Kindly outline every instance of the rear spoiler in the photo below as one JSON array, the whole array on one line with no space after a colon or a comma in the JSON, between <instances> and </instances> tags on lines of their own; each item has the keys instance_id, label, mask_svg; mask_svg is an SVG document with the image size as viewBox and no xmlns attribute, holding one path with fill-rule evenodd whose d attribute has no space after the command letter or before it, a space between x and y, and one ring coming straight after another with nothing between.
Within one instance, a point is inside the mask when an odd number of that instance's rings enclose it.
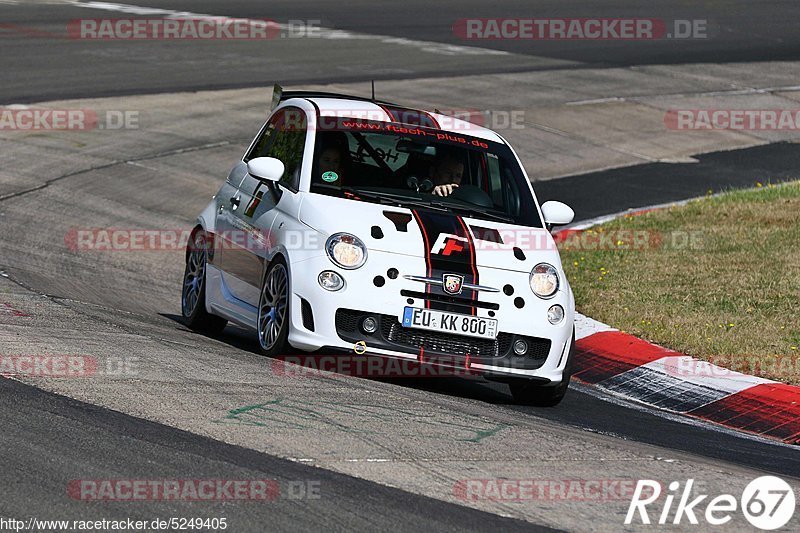
<instances>
[{"instance_id":1,"label":"rear spoiler","mask_svg":"<svg viewBox=\"0 0 800 533\"><path fill-rule=\"evenodd\" d=\"M273 90L271 107L270 111L274 110L281 102L293 98L330 98L347 99L355 101L369 102L383 106L384 110L392 117L394 121L405 124L429 127L439 127L434 118L427 111L408 108L395 104L370 98L332 92L299 90L291 91L284 91L280 84L275 84ZM434 113L440 113L437 109Z\"/></svg>"},{"instance_id":2,"label":"rear spoiler","mask_svg":"<svg viewBox=\"0 0 800 533\"><path fill-rule=\"evenodd\" d=\"M392 103L378 100L371 98L332 92L320 91L296 90L284 91L280 84L274 84L270 111L275 109L281 102L293 98L333 98L346 99L358 101L364 101L396 107L402 107Z\"/></svg>"}]
</instances>

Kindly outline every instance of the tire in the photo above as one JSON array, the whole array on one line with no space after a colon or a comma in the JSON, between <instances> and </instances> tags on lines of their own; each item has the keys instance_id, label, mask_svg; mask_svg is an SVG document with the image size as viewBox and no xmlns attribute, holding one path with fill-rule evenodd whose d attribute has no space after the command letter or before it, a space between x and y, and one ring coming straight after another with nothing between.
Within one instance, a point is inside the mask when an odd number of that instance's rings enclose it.
<instances>
[{"instance_id":1,"label":"tire","mask_svg":"<svg viewBox=\"0 0 800 533\"><path fill-rule=\"evenodd\" d=\"M564 381L556 386L545 386L537 385L529 381L515 381L508 384L512 395L516 404L544 407L552 407L558 405L564 397L568 388L568 381Z\"/></svg>"},{"instance_id":2,"label":"tire","mask_svg":"<svg viewBox=\"0 0 800 533\"><path fill-rule=\"evenodd\" d=\"M225 328L227 320L209 313L206 308L206 275L208 240L206 232L201 229L193 234L188 245L186 257L186 263L181 298L182 314L186 325L192 330L202 334L213 336L219 335Z\"/></svg>"},{"instance_id":3,"label":"tire","mask_svg":"<svg viewBox=\"0 0 800 533\"><path fill-rule=\"evenodd\" d=\"M257 331L260 349L263 354L272 357L285 354L288 344L288 337L290 317L289 278L289 273L284 261L280 258L273 262L266 274L263 281L259 300L257 320Z\"/></svg>"},{"instance_id":4,"label":"tire","mask_svg":"<svg viewBox=\"0 0 800 533\"><path fill-rule=\"evenodd\" d=\"M572 340L570 350L561 383L555 386L549 385L545 386L537 384L531 380L516 380L509 383L510 390L515 403L541 407L553 407L559 404L565 396L569 386L569 382L572 374L572 365L575 348L575 333L573 328Z\"/></svg>"}]
</instances>

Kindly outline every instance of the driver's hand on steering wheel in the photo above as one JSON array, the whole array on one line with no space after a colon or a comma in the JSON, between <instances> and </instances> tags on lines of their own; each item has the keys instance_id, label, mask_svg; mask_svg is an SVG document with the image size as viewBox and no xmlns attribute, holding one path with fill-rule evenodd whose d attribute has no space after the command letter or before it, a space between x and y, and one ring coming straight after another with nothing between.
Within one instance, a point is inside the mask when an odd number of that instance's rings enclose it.
<instances>
[{"instance_id":1,"label":"driver's hand on steering wheel","mask_svg":"<svg viewBox=\"0 0 800 533\"><path fill-rule=\"evenodd\" d=\"M440 196L448 196L453 193L453 191L460 185L453 183L450 184L438 185L432 190L432 194Z\"/></svg>"}]
</instances>

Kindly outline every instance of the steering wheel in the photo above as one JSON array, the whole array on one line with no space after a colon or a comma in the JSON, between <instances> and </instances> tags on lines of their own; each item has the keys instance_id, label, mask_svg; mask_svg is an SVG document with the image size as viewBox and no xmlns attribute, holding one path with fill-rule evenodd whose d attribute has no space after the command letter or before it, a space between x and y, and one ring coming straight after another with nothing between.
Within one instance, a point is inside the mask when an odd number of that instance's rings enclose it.
<instances>
[{"instance_id":1,"label":"steering wheel","mask_svg":"<svg viewBox=\"0 0 800 533\"><path fill-rule=\"evenodd\" d=\"M472 185L459 185L448 197L452 199L461 201L490 209L494 207L494 202L488 194L479 187Z\"/></svg>"}]
</instances>

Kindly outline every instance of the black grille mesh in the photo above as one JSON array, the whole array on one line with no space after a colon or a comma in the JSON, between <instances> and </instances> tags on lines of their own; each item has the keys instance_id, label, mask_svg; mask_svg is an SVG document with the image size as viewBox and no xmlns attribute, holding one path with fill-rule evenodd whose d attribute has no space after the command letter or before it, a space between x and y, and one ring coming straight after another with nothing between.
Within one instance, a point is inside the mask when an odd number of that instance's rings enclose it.
<instances>
[{"instance_id":1,"label":"black grille mesh","mask_svg":"<svg viewBox=\"0 0 800 533\"><path fill-rule=\"evenodd\" d=\"M484 358L496 358L507 354L516 357L510 353L515 339L521 338L527 341L529 346L525 359L544 363L550 351L551 341L547 339L521 336L500 332L495 340L468 337L446 333L416 329L403 328L394 315L377 315L380 319L380 329L382 337L390 343L407 347L416 350L423 348L426 353L477 357ZM360 335L359 322L368 313L347 309L338 309L335 318L337 331L347 339L352 334Z\"/></svg>"},{"instance_id":2,"label":"black grille mesh","mask_svg":"<svg viewBox=\"0 0 800 533\"><path fill-rule=\"evenodd\" d=\"M308 301L301 298L301 314L304 327L308 330L313 332L315 329L312 309Z\"/></svg>"},{"instance_id":3,"label":"black grille mesh","mask_svg":"<svg viewBox=\"0 0 800 533\"><path fill-rule=\"evenodd\" d=\"M404 328L395 320L391 324L387 339L395 343L418 348L424 348L425 351L450 355L466 355L489 358L498 356L498 340L473 338L450 334ZM501 333L498 337L509 335Z\"/></svg>"},{"instance_id":4,"label":"black grille mesh","mask_svg":"<svg viewBox=\"0 0 800 533\"><path fill-rule=\"evenodd\" d=\"M356 332L358 329L358 318L364 314L358 311L344 309L337 309L335 320L337 330L347 332Z\"/></svg>"}]
</instances>

